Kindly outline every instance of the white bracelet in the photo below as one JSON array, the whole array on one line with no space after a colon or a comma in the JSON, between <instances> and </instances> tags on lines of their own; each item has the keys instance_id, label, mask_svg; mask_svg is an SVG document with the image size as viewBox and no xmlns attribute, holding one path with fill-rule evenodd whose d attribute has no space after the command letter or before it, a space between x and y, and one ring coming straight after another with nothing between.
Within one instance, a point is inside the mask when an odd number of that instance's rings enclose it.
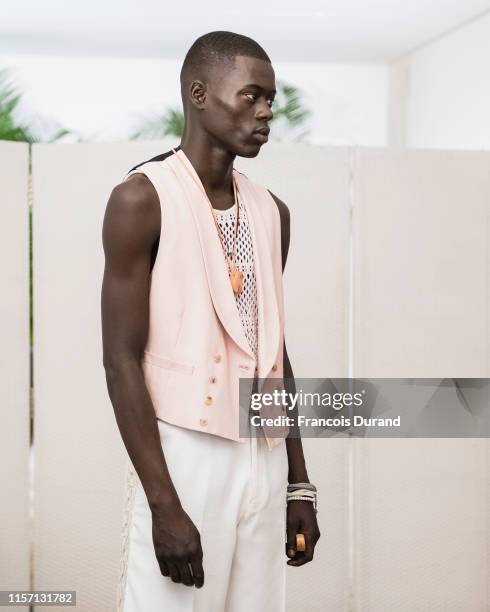
<instances>
[{"instance_id":1,"label":"white bracelet","mask_svg":"<svg viewBox=\"0 0 490 612\"><path fill-rule=\"evenodd\" d=\"M316 492L308 489L301 488L293 491L288 491L288 495L298 495L307 496L312 498L316 497Z\"/></svg>"},{"instance_id":2,"label":"white bracelet","mask_svg":"<svg viewBox=\"0 0 490 612\"><path fill-rule=\"evenodd\" d=\"M306 496L289 496L287 500L288 502L294 500L307 500L313 502L314 502L314 499Z\"/></svg>"},{"instance_id":3,"label":"white bracelet","mask_svg":"<svg viewBox=\"0 0 490 612\"><path fill-rule=\"evenodd\" d=\"M287 497L287 503L294 500L303 500L311 502L313 505L315 513L317 512L317 509L316 496L314 497L303 495L298 495L288 494Z\"/></svg>"}]
</instances>

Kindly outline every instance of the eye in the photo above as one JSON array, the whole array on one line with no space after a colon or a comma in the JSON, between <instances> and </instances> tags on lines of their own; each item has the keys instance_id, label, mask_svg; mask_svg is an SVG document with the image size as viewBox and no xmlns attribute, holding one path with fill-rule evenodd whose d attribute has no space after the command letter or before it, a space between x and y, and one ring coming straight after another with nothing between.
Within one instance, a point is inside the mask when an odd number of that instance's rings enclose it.
<instances>
[{"instance_id":1,"label":"eye","mask_svg":"<svg viewBox=\"0 0 490 612\"><path fill-rule=\"evenodd\" d=\"M257 98L256 94L252 93L247 93L243 94L246 96L250 96L252 101L255 102Z\"/></svg>"},{"instance_id":2,"label":"eye","mask_svg":"<svg viewBox=\"0 0 490 612\"><path fill-rule=\"evenodd\" d=\"M267 101L270 107L272 107L272 106L274 102L274 98L269 98Z\"/></svg>"}]
</instances>

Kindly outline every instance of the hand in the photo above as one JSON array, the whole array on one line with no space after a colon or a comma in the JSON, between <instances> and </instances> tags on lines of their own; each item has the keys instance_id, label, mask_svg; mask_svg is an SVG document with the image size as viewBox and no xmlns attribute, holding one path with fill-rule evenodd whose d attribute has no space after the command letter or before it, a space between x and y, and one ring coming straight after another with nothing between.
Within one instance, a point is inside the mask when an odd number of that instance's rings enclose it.
<instances>
[{"instance_id":1,"label":"hand","mask_svg":"<svg viewBox=\"0 0 490 612\"><path fill-rule=\"evenodd\" d=\"M175 503L168 505L160 505L152 510L152 535L156 555L162 575L170 577L174 583L182 583L187 586L195 586L200 589L204 583L204 574L202 562L203 556L199 532L190 518L180 505Z\"/></svg>"},{"instance_id":2,"label":"hand","mask_svg":"<svg viewBox=\"0 0 490 612\"><path fill-rule=\"evenodd\" d=\"M310 501L304 500L292 500L287 505L287 536L286 553L289 558L288 565L295 566L301 566L313 560L314 550L317 542L320 537L320 534L313 505ZM296 533L303 533L305 537L306 550L303 552L296 550Z\"/></svg>"}]
</instances>

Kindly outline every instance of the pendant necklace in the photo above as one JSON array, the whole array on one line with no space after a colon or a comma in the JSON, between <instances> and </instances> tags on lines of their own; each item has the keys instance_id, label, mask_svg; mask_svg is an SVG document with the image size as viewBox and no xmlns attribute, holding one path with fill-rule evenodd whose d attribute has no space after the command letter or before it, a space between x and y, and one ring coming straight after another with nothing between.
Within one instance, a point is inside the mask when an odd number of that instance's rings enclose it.
<instances>
[{"instance_id":1,"label":"pendant necklace","mask_svg":"<svg viewBox=\"0 0 490 612\"><path fill-rule=\"evenodd\" d=\"M238 269L235 264L236 254L237 237L238 233L239 215L238 190L232 168L232 181L235 201L237 205L236 218L233 239L232 259L228 255L225 242L221 229L218 224L212 204L203 187L195 178L185 163L177 153L175 149L171 149L184 166L192 179L203 193L209 205L212 216L221 244L223 252L227 261L230 280L233 291L237 295L243 288L243 272Z\"/></svg>"}]
</instances>

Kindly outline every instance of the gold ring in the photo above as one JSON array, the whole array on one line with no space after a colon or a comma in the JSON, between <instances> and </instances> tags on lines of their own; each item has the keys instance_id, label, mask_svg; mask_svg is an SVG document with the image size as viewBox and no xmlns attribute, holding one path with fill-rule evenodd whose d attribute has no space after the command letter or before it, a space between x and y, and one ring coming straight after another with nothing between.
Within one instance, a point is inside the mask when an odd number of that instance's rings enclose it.
<instances>
[{"instance_id":1,"label":"gold ring","mask_svg":"<svg viewBox=\"0 0 490 612\"><path fill-rule=\"evenodd\" d=\"M297 533L296 536L296 547L297 551L302 552L306 550L305 536L301 533Z\"/></svg>"}]
</instances>

